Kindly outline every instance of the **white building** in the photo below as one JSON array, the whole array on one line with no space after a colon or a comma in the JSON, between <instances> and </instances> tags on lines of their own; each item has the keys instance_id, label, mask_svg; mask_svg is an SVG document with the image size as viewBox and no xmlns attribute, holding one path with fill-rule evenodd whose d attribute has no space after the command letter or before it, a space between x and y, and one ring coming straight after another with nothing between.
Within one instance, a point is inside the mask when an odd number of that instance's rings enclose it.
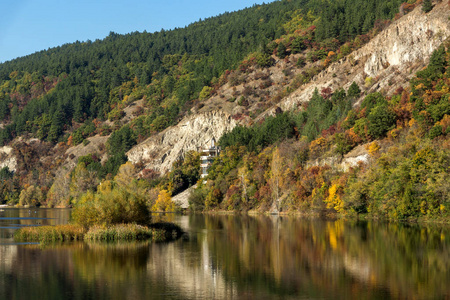
<instances>
[{"instance_id":1,"label":"white building","mask_svg":"<svg viewBox=\"0 0 450 300\"><path fill-rule=\"evenodd\" d=\"M211 146L210 148L206 148L202 150L202 156L200 157L201 161L201 178L205 178L208 174L208 170L211 166L213 162L215 157L219 155L220 151L219 147L216 145L216 141L214 137L211 141Z\"/></svg>"}]
</instances>

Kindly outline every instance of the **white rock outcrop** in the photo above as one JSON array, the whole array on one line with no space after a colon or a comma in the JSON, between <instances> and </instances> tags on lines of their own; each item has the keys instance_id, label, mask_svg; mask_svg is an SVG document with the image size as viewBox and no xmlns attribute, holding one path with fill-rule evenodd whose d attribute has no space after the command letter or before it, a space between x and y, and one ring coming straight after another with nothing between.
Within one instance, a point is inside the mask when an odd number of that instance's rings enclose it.
<instances>
[{"instance_id":1,"label":"white rock outcrop","mask_svg":"<svg viewBox=\"0 0 450 300\"><path fill-rule=\"evenodd\" d=\"M0 169L2 169L7 166L10 171L16 171L17 165L17 160L15 156L13 154L13 148L9 146L3 146L5 147L0 147Z\"/></svg>"},{"instance_id":2,"label":"white rock outcrop","mask_svg":"<svg viewBox=\"0 0 450 300\"><path fill-rule=\"evenodd\" d=\"M209 144L212 138L219 139L224 133L233 129L238 123L226 113L221 111L210 111L186 117L177 125L169 128L137 145L127 152L128 160L135 164L138 163L144 163L146 168L155 169L163 174L169 171L175 161L183 157L185 153L191 150L198 151Z\"/></svg>"}]
</instances>

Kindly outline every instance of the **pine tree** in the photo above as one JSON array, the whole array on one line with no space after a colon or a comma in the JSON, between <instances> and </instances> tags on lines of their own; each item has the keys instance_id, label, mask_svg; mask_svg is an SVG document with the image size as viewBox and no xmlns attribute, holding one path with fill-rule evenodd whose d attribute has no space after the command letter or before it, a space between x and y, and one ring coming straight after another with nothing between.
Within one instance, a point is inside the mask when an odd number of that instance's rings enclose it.
<instances>
[{"instance_id":1,"label":"pine tree","mask_svg":"<svg viewBox=\"0 0 450 300\"><path fill-rule=\"evenodd\" d=\"M424 0L422 6L422 11L426 13L427 13L432 10L433 6L432 5L431 0Z\"/></svg>"}]
</instances>

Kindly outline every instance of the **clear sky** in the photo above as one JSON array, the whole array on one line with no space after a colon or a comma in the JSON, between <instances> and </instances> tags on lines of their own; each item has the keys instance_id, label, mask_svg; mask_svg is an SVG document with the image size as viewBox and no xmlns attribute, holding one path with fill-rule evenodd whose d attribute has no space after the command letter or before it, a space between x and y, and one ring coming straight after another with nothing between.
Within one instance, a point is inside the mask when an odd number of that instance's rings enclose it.
<instances>
[{"instance_id":1,"label":"clear sky","mask_svg":"<svg viewBox=\"0 0 450 300\"><path fill-rule=\"evenodd\" d=\"M223 13L239 10L257 4L273 2L273 0L177 0L166 1L162 0L26 0L7 0L2 3L2 16L0 20L0 62L2 62L67 43L90 40L102 39L108 35L110 31L122 34L138 31L154 32L163 29L172 29L176 27L183 27L193 22Z\"/></svg>"}]
</instances>

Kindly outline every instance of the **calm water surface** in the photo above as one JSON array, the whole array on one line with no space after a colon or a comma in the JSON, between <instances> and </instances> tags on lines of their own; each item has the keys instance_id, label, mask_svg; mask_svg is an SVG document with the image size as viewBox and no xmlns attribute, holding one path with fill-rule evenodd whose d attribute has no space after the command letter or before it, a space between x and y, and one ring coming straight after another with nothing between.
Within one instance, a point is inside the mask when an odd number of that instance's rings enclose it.
<instances>
[{"instance_id":1,"label":"calm water surface","mask_svg":"<svg viewBox=\"0 0 450 300\"><path fill-rule=\"evenodd\" d=\"M0 299L247 299L450 299L450 228L437 226L422 226L368 222L358 222L307 220L292 217L208 216L197 215L183 216L168 215L166 220L178 223L187 233L187 237L171 243L130 243L122 244L76 243L45 246L29 244L25 245L15 244L11 236L15 229L22 226L54 225L68 223L71 210L45 209L4 209L0 214Z\"/></svg>"}]
</instances>

